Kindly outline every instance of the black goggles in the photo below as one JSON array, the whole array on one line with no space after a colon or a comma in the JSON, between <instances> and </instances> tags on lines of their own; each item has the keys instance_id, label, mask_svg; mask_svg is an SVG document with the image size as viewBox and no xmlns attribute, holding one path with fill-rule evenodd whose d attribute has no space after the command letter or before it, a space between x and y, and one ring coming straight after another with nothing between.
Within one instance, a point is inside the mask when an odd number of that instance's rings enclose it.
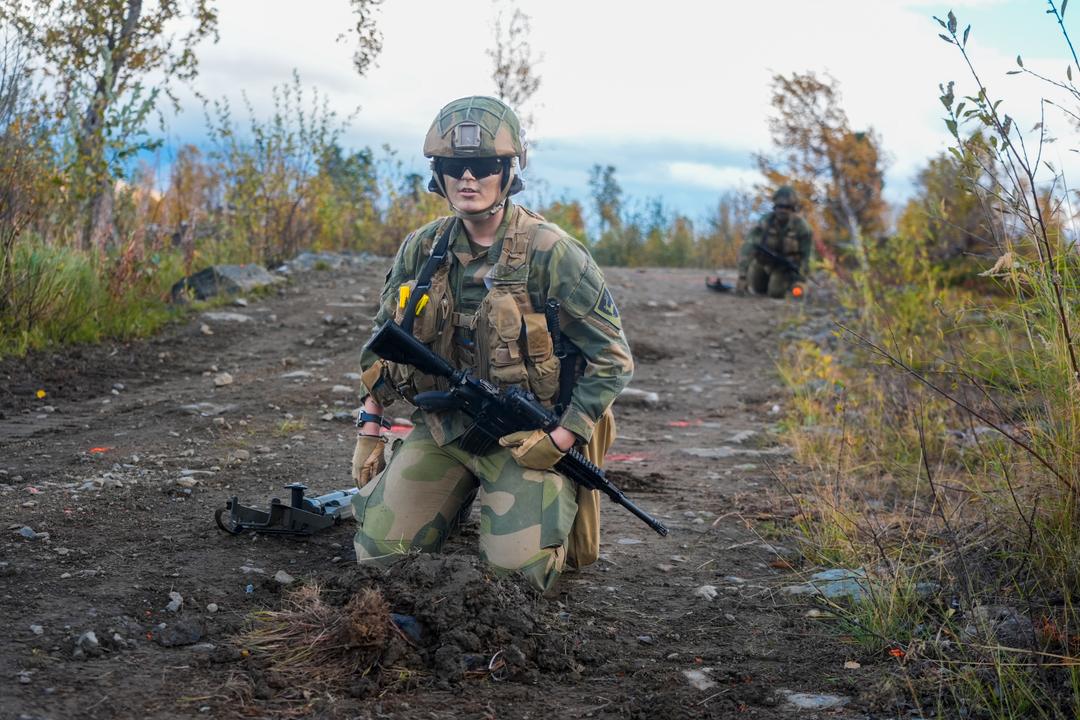
<instances>
[{"instance_id":1,"label":"black goggles","mask_svg":"<svg viewBox=\"0 0 1080 720\"><path fill-rule=\"evenodd\" d=\"M436 169L440 174L444 174L456 179L461 179L466 170L470 171L473 177L479 180L502 172L508 168L509 160L505 158L493 157L479 157L477 158L439 158L436 162Z\"/></svg>"}]
</instances>

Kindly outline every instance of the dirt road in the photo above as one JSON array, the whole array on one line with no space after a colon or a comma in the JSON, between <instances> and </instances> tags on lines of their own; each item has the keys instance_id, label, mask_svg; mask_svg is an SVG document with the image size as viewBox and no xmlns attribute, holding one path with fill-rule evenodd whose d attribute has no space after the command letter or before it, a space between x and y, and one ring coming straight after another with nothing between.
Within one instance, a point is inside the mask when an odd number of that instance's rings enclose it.
<instances>
[{"instance_id":1,"label":"dirt road","mask_svg":"<svg viewBox=\"0 0 1080 720\"><path fill-rule=\"evenodd\" d=\"M352 570L351 523L304 541L262 536L230 537L218 532L211 515L232 494L255 506L286 495L283 485L300 479L317 493L346 487L354 429L341 416L354 407L358 351L367 334L386 263L381 260L362 268L301 274L275 295L227 310L247 319L194 318L145 343L91 348L0 364L0 487L4 533L0 545L0 718L142 718L266 716L435 718L870 717L881 708L869 689L885 665L842 644L808 612L813 603L779 592L807 571L788 548L770 545L783 518L780 489L772 474L797 471L771 432L787 401L772 364L779 347L777 333L813 307L715 294L705 289L701 271L610 269L607 273L638 362L632 387L659 394L659 404L617 403L619 437L607 461L611 477L673 530L666 539L605 500L601 561L564 579L555 598L529 600L545 621L543 642L564 647L567 663L530 663L529 671L503 680L480 671L449 684L421 671L399 685L289 700L273 689L246 694L235 691L254 670L230 642L255 610L280 607L283 592L275 574L332 585ZM475 531L468 528L449 552L465 557L475 552ZM844 669L845 660L861 660L862 669ZM477 651L490 657L501 649L489 645ZM806 700L800 693L836 696Z\"/></svg>"}]
</instances>

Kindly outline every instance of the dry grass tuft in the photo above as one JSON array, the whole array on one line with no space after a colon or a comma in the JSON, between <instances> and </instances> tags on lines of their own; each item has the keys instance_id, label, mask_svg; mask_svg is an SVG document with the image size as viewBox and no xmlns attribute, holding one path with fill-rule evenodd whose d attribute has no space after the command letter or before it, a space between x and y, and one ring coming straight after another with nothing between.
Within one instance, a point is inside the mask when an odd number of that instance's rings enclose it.
<instances>
[{"instance_id":1,"label":"dry grass tuft","mask_svg":"<svg viewBox=\"0 0 1080 720\"><path fill-rule=\"evenodd\" d=\"M379 589L366 589L357 593L342 607L325 604L319 585L304 585L286 596L284 610L256 612L252 629L240 636L237 641L279 686L307 693L341 686L347 679L366 675L384 652L392 631L389 606Z\"/></svg>"}]
</instances>

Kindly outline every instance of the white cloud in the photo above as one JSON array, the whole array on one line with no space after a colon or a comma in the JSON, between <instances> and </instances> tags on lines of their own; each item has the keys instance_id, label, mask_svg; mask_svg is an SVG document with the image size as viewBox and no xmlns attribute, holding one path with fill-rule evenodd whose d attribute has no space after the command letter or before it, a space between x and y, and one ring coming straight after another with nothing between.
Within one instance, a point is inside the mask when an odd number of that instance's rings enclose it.
<instances>
[{"instance_id":1,"label":"white cloud","mask_svg":"<svg viewBox=\"0 0 1080 720\"><path fill-rule=\"evenodd\" d=\"M613 0L518 0L533 21L532 46L544 56L538 67L543 82L532 108L537 123L530 135L541 140L566 140L587 149L601 142L627 146L619 169L631 174L634 144L721 147L749 155L769 149L770 77L805 70L830 73L840 82L844 105L855 128L874 127L881 136L890 165L886 189L904 188L929 156L942 152L949 142L937 97L939 82L966 77L966 69L956 49L939 40L932 16L944 11L918 0L773 0L766 5L732 1L667 0L662 4ZM319 84L341 116L362 107L347 140L375 146L393 140L407 162L418 162L423 134L440 106L454 97L491 91L489 48L494 5L482 2L463 5L429 0L383 3L377 21L385 39L383 54L365 79L356 76L350 63L351 48L334 40L352 21L344 0L310 0L301 7L290 1L231 0L221 4L221 43L203 48L199 88L205 95L238 97L245 88L258 113L270 110L270 87L286 81L295 66L306 84ZM968 47L992 93L1003 93L1024 128L1034 123L1044 85L1003 73L1015 67L1015 54L981 45L978 26ZM673 157L663 164L671 178L718 189L739 171L733 167L688 163ZM1025 65L1061 75L1066 55L1041 45L1039 54L1054 54L1053 62L1025 55ZM963 5L992 8L1002 0L966 0ZM580 155L580 175L601 158ZM973 92L970 80L958 85L958 94ZM663 193L664 173L657 173L657 193ZM1041 12L1032 11L1033 23L1044 20Z\"/></svg>"},{"instance_id":2,"label":"white cloud","mask_svg":"<svg viewBox=\"0 0 1080 720\"><path fill-rule=\"evenodd\" d=\"M733 190L749 190L756 184L763 182L764 178L757 170L742 167L726 166L718 166L704 163L688 162L673 162L668 165L668 171L672 180L685 184L699 186L720 191Z\"/></svg>"}]
</instances>

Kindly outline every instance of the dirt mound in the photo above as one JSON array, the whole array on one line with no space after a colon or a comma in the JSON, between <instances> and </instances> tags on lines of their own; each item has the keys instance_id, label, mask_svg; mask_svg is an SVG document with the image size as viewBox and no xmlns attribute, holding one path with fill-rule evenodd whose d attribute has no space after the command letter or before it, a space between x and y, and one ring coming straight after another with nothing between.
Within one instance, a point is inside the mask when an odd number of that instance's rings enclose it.
<instances>
[{"instance_id":1,"label":"dirt mound","mask_svg":"<svg viewBox=\"0 0 1080 720\"><path fill-rule=\"evenodd\" d=\"M307 585L286 594L282 609L255 613L250 628L235 639L247 661L232 686L247 698L308 702L314 694L361 697L392 690L405 690L424 686L448 689L473 679L537 681L541 674L577 672L571 628L560 621L554 610L518 579L496 576L475 557L410 555L387 569L364 566L353 567L322 586Z\"/></svg>"},{"instance_id":2,"label":"dirt mound","mask_svg":"<svg viewBox=\"0 0 1080 720\"><path fill-rule=\"evenodd\" d=\"M623 491L629 494L647 492L655 492L662 488L665 480L662 474L654 472L650 472L646 474L625 470L606 469L605 474L608 479Z\"/></svg>"}]
</instances>

